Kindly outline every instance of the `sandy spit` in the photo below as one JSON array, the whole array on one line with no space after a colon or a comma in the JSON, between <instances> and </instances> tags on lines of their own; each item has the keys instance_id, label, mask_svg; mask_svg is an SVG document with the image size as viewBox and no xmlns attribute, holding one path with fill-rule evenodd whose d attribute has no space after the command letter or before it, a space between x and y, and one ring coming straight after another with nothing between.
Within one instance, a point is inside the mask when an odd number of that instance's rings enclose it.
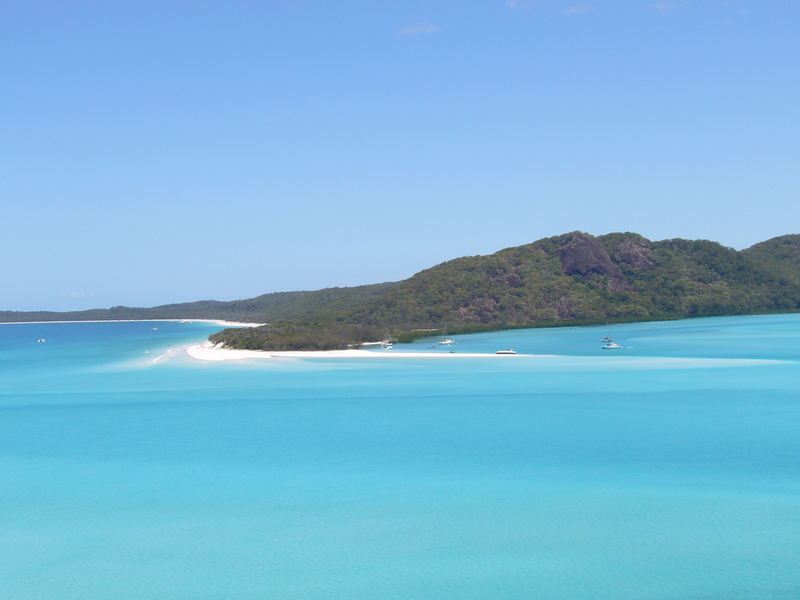
<instances>
[{"instance_id":1,"label":"sandy spit","mask_svg":"<svg viewBox=\"0 0 800 600\"><path fill-rule=\"evenodd\" d=\"M206 342L186 347L186 353L194 359L204 361L219 361L253 359L310 358L360 358L383 359L423 358L438 359L451 358L490 357L501 358L528 357L535 356L522 354L512 355L499 355L491 353L453 353L397 352L388 351L378 352L357 349L322 351L265 351L232 349L226 348L221 344L213 344L210 340Z\"/></svg>"}]
</instances>

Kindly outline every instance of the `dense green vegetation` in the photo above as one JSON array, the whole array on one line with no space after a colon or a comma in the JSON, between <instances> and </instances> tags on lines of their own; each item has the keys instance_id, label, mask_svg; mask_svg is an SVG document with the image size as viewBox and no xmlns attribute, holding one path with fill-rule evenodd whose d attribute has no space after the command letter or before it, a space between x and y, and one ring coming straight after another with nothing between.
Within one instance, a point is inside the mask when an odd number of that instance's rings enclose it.
<instances>
[{"instance_id":1,"label":"dense green vegetation","mask_svg":"<svg viewBox=\"0 0 800 600\"><path fill-rule=\"evenodd\" d=\"M515 325L560 321L677 317L799 309L800 305L800 236L794 236L793 254L783 245L780 256L767 250L756 256L752 251L739 252L710 241L668 240L654 243L634 233L614 234L598 237L576 232L501 251L493 255L461 258L427 269L369 300L344 317L350 321L373 324L390 324L396 327L429 327L449 323L453 328L472 324Z\"/></svg>"},{"instance_id":2,"label":"dense green vegetation","mask_svg":"<svg viewBox=\"0 0 800 600\"><path fill-rule=\"evenodd\" d=\"M427 269L346 311L311 317L318 331L348 323L388 330L401 342L419 336L413 329L438 328L447 323L451 333L515 327L532 327L589 323L800 310L800 236L782 236L740 252L711 241L678 239L653 242L633 233L618 233L595 237L579 231L500 251L492 255L459 258ZM264 336L257 328L248 332L228 331L216 338L233 347L240 347L246 337L248 346L276 349L281 337L276 331ZM348 336L339 345L356 342Z\"/></svg>"},{"instance_id":3,"label":"dense green vegetation","mask_svg":"<svg viewBox=\"0 0 800 600\"><path fill-rule=\"evenodd\" d=\"M512 327L551 326L555 325L800 310L800 235L780 236L739 252L711 241L674 239L654 242L633 233L616 233L595 237L578 231L503 250L491 255L458 258L423 271L401 282L306 292L277 293L235 302L202 302L142 309L120 307L79 313L0 313L0 320L147 318L220 318L271 323L267 326L245 330L232 328L211 337L232 347L256 349L322 349L341 348L385 337L387 331L401 341L421 335L418 330L439 328L446 323L452 333Z\"/></svg>"},{"instance_id":4,"label":"dense green vegetation","mask_svg":"<svg viewBox=\"0 0 800 600\"><path fill-rule=\"evenodd\" d=\"M327 350L344 349L380 339L384 336L385 332L376 327L367 327L350 324L333 324L327 325L290 322L282 322L257 328L227 329L209 337L213 343L221 343L243 349L266 349L279 351L304 350Z\"/></svg>"},{"instance_id":5,"label":"dense green vegetation","mask_svg":"<svg viewBox=\"0 0 800 600\"><path fill-rule=\"evenodd\" d=\"M742 251L742 253L767 271L778 275L788 282L800 284L800 235L785 235L762 242Z\"/></svg>"}]
</instances>

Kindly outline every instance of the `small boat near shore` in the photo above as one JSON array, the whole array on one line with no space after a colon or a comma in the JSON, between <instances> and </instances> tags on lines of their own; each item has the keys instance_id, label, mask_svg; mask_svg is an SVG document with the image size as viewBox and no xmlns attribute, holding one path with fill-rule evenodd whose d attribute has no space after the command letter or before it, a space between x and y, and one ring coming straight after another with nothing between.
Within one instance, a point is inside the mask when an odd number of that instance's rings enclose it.
<instances>
[{"instance_id":1,"label":"small boat near shore","mask_svg":"<svg viewBox=\"0 0 800 600\"><path fill-rule=\"evenodd\" d=\"M451 345L455 343L455 342L456 341L451 338L447 337L447 326L445 325L443 329L443 333L442 338L439 342L436 343L439 345Z\"/></svg>"},{"instance_id":2,"label":"small boat near shore","mask_svg":"<svg viewBox=\"0 0 800 600\"><path fill-rule=\"evenodd\" d=\"M495 352L495 354L500 355L515 355L518 353L514 350L512 349L508 349L506 350L499 350Z\"/></svg>"},{"instance_id":3,"label":"small boat near shore","mask_svg":"<svg viewBox=\"0 0 800 600\"><path fill-rule=\"evenodd\" d=\"M387 350L393 348L394 342L388 330L387 330L385 339L381 341L381 347L385 350Z\"/></svg>"},{"instance_id":4,"label":"small boat near shore","mask_svg":"<svg viewBox=\"0 0 800 600\"><path fill-rule=\"evenodd\" d=\"M604 350L617 349L621 349L625 347L620 344L615 342L613 337L607 335L600 340L604 344L600 347Z\"/></svg>"}]
</instances>

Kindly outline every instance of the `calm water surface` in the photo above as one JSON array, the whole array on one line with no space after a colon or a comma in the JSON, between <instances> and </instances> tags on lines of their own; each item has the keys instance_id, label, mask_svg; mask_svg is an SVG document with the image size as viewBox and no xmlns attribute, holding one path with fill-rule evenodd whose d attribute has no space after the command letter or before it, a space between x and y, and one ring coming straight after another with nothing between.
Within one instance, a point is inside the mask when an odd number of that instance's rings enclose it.
<instances>
[{"instance_id":1,"label":"calm water surface","mask_svg":"<svg viewBox=\"0 0 800 600\"><path fill-rule=\"evenodd\" d=\"M0 598L19 600L304 599L783 600L800 598L800 315L773 315L592 327L500 332L457 337L453 360L297 359L219 363L194 362L179 349L219 328L201 323L107 323L0 325ZM458 357L462 354L510 348L547 357ZM599 339L610 333L627 349L602 352ZM446 352L424 341L392 350Z\"/></svg>"}]
</instances>

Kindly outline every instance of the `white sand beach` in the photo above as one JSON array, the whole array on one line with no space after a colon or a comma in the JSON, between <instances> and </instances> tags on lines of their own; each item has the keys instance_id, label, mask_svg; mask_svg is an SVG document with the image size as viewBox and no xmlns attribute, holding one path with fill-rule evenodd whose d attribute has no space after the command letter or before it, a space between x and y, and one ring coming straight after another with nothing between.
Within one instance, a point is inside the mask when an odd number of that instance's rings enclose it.
<instances>
[{"instance_id":1,"label":"white sand beach","mask_svg":"<svg viewBox=\"0 0 800 600\"><path fill-rule=\"evenodd\" d=\"M185 347L186 353L194 359L204 361L220 361L254 359L309 358L357 358L392 359L415 358L428 358L432 359L489 357L511 359L518 357L547 356L543 355L518 354L512 355L500 355L492 353L459 353L427 352L398 352L388 351L380 352L357 349L318 351L269 351L232 349L226 348L221 344L213 344L210 340L206 342Z\"/></svg>"},{"instance_id":2,"label":"white sand beach","mask_svg":"<svg viewBox=\"0 0 800 600\"><path fill-rule=\"evenodd\" d=\"M184 321L195 322L204 322L217 324L229 327L258 327L266 324L262 323L240 322L223 320L205 319L177 319L178 322Z\"/></svg>"}]
</instances>

